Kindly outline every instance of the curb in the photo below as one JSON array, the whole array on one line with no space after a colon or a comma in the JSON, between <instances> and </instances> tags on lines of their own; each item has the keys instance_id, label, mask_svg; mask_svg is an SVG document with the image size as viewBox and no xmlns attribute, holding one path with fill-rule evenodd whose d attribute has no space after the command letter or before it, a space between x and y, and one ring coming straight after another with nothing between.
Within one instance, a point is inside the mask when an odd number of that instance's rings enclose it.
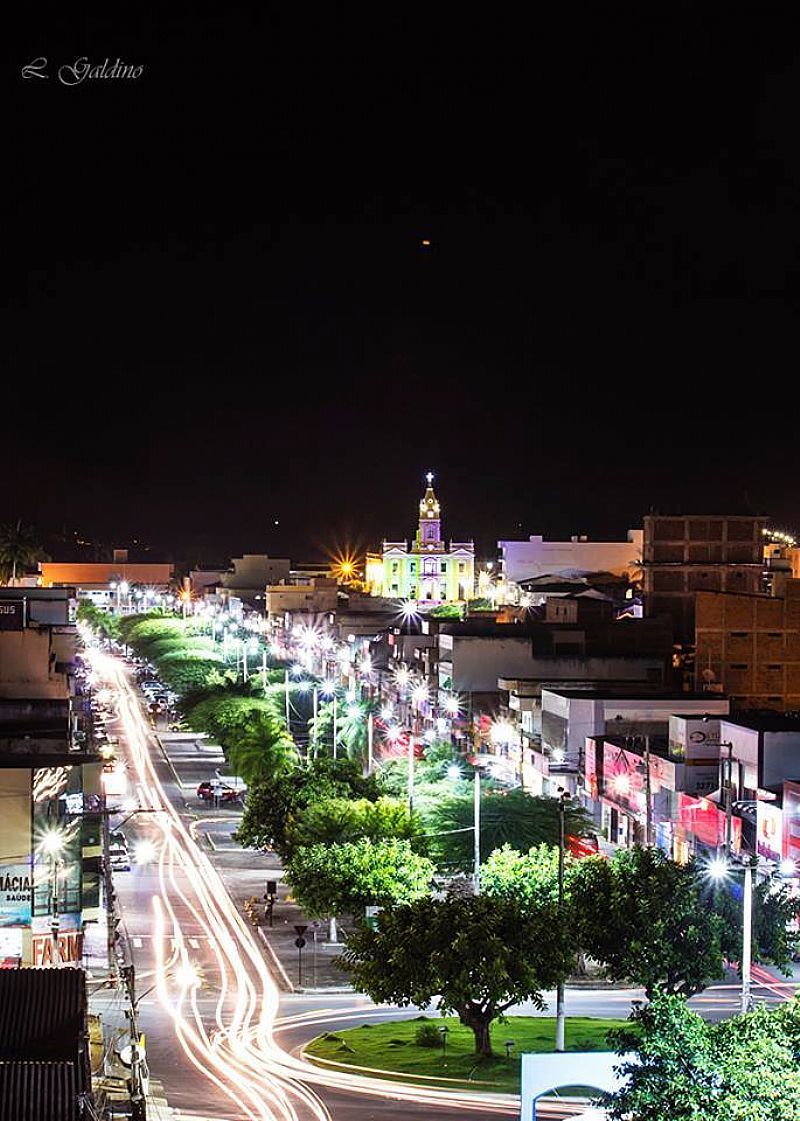
<instances>
[{"instance_id":1,"label":"curb","mask_svg":"<svg viewBox=\"0 0 800 1121\"><path fill-rule=\"evenodd\" d=\"M283 983L290 994L300 990L296 989L270 943L261 926L258 926L257 929L263 943L277 970L279 978Z\"/></svg>"},{"instance_id":2,"label":"curb","mask_svg":"<svg viewBox=\"0 0 800 1121\"><path fill-rule=\"evenodd\" d=\"M173 764L169 756L157 731L154 728L153 734L161 752L172 773L184 804L187 804L183 792L184 788L182 783L178 776Z\"/></svg>"}]
</instances>

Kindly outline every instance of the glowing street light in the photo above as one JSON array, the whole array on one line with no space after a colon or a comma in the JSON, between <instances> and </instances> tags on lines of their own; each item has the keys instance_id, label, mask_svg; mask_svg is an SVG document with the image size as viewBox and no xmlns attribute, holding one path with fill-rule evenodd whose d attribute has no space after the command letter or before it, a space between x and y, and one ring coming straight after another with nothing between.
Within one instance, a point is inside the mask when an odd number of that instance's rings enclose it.
<instances>
[{"instance_id":1,"label":"glowing street light","mask_svg":"<svg viewBox=\"0 0 800 1121\"><path fill-rule=\"evenodd\" d=\"M143 839L137 843L134 854L136 863L142 865L151 863L156 859L158 852L156 845L151 841L147 839Z\"/></svg>"}]
</instances>

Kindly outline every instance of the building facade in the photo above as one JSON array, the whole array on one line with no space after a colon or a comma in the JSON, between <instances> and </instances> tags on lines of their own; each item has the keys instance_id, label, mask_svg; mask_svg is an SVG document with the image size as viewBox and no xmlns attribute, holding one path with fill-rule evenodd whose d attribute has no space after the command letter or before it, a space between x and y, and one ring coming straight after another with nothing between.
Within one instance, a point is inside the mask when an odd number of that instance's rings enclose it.
<instances>
[{"instance_id":1,"label":"building facade","mask_svg":"<svg viewBox=\"0 0 800 1121\"><path fill-rule=\"evenodd\" d=\"M498 541L503 572L507 581L515 583L548 575L560 575L575 576L593 573L608 572L620 577L627 576L632 580L637 578L642 555L643 533L641 529L628 530L626 542L593 542L582 536L574 536L568 541L545 541L542 536L530 536L527 541L505 540Z\"/></svg>"},{"instance_id":2,"label":"building facade","mask_svg":"<svg viewBox=\"0 0 800 1121\"><path fill-rule=\"evenodd\" d=\"M676 643L694 644L695 610L695 595L704 591L758 593L762 591L764 566L763 539L767 518L755 516L692 515L688 516L648 516L644 518L643 562L645 609L648 615L666 614L672 618Z\"/></svg>"},{"instance_id":3,"label":"building facade","mask_svg":"<svg viewBox=\"0 0 800 1121\"><path fill-rule=\"evenodd\" d=\"M474 541L444 543L441 534L441 509L432 486L433 474L427 473L428 486L419 505L418 529L410 548L407 540L382 542L382 573L374 573L370 585L373 594L434 604L469 600L474 594Z\"/></svg>"},{"instance_id":4,"label":"building facade","mask_svg":"<svg viewBox=\"0 0 800 1121\"><path fill-rule=\"evenodd\" d=\"M771 709L779 712L800 710L800 580L789 579L783 582L781 596L724 592L701 592L697 594L695 669L696 688L712 692L725 691L736 709Z\"/></svg>"}]
</instances>

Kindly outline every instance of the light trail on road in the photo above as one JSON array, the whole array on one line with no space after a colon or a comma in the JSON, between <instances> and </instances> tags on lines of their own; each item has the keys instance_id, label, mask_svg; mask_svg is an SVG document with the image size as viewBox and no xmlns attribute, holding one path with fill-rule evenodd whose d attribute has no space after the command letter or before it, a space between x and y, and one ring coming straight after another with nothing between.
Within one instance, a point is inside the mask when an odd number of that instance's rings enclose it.
<instances>
[{"instance_id":1,"label":"light trail on road","mask_svg":"<svg viewBox=\"0 0 800 1121\"><path fill-rule=\"evenodd\" d=\"M115 692L131 773L145 808L153 812L149 819L157 832L159 891L152 897L156 990L159 1002L172 1021L176 1039L188 1062L235 1103L242 1115L255 1121L333 1121L331 1112L312 1086L368 1097L491 1114L518 1115L520 1101L515 1095L421 1088L379 1078L369 1078L317 1066L283 1049L275 1039L280 994L255 938L231 900L221 878L161 786L152 756L153 737L122 663L94 647L87 648L94 672ZM203 1015L198 997L202 983L194 971L177 905L178 901L208 940L214 957L219 989L211 1026ZM557 1118L573 1115L576 1107L554 1102L540 1104L539 1116Z\"/></svg>"}]
</instances>

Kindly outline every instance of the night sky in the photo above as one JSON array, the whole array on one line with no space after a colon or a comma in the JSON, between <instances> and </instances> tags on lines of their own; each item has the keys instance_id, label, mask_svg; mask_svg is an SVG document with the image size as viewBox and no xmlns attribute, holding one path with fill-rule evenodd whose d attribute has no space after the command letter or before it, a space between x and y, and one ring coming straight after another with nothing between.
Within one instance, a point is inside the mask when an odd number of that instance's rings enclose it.
<instances>
[{"instance_id":1,"label":"night sky","mask_svg":"<svg viewBox=\"0 0 800 1121\"><path fill-rule=\"evenodd\" d=\"M795 395L800 284L800 45L767 7L737 24L731 9L670 5L664 19L626 6L576 6L562 22L522 22L489 6L469 17L464 7L268 5L248 13L237 5L153 5L149 15L125 4L98 21L35 13L4 42L7 118L3 183L7 298L0 326L6 356L0 521L21 516L42 534L65 533L108 543L146 541L158 555L209 562L246 549L309 560L346 541L363 546L411 534L426 470L434 470L446 537L473 537L483 553L504 535L621 535L650 510L768 514L781 527L798 530ZM67 87L56 72L82 58L144 66L138 80L89 79ZM43 55L49 77L23 79L20 68Z\"/></svg>"}]
</instances>

